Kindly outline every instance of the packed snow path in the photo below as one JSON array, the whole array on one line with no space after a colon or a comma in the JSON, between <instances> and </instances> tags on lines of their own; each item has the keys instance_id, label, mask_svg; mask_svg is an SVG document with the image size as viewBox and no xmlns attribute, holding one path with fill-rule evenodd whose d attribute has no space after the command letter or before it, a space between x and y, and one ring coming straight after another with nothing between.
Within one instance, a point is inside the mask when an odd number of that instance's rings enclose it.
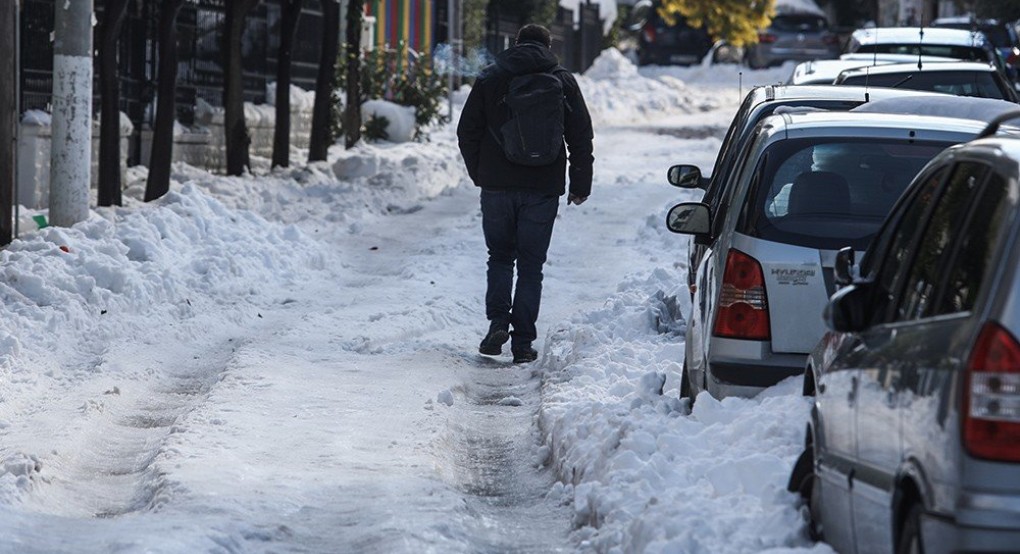
<instances>
[{"instance_id":1,"label":"packed snow path","mask_svg":"<svg viewBox=\"0 0 1020 554\"><path fill-rule=\"evenodd\" d=\"M475 353L484 329L485 256L476 188L456 185L463 176L449 128L438 131L434 144L410 145L388 170L380 170L373 148L360 158L364 179L337 183L323 166L301 167L256 178L223 179L177 167L176 182L192 182L156 205L108 212L72 230L50 229L5 251L0 290L5 299L0 358L0 552L530 552L640 550L708 552L807 546L797 535L796 509L780 483L797 447L797 424L782 421L799 402L786 389L761 402L701 402L690 419L674 396L682 339L650 324L656 290L682 291L686 240L662 230L668 206L691 196L663 182L670 162L710 167L734 105L706 113L692 107L713 94L609 72L604 80L583 83L602 121L596 132L596 176L592 198L581 207L561 204L546 272L537 363L521 366ZM424 164L435 164L450 177L423 194L414 194ZM674 398L657 396L661 375ZM676 120L648 121L675 112Z\"/></svg>"}]
</instances>

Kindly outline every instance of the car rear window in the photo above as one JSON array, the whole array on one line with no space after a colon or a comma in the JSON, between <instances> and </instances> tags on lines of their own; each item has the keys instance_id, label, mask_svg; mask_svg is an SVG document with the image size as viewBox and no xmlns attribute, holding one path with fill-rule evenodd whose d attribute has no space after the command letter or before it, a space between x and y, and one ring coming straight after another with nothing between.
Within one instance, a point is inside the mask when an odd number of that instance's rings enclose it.
<instances>
[{"instance_id":1,"label":"car rear window","mask_svg":"<svg viewBox=\"0 0 1020 554\"><path fill-rule=\"evenodd\" d=\"M738 226L740 232L765 240L821 249L834 250L850 245L859 250L865 250L897 199L921 167L951 144L944 142L921 143L892 139L813 139L784 140L769 148L759 162Z\"/></svg>"},{"instance_id":2,"label":"car rear window","mask_svg":"<svg viewBox=\"0 0 1020 554\"><path fill-rule=\"evenodd\" d=\"M844 85L890 87L914 90L936 92L964 96L998 99L1011 99L994 78L991 71L940 71L926 70L921 72L907 73L877 74L867 75L863 73L847 77L839 83Z\"/></svg>"},{"instance_id":3,"label":"car rear window","mask_svg":"<svg viewBox=\"0 0 1020 554\"><path fill-rule=\"evenodd\" d=\"M774 31L789 32L814 32L823 31L828 28L827 22L824 18L812 15L779 15L774 18L770 26Z\"/></svg>"},{"instance_id":4,"label":"car rear window","mask_svg":"<svg viewBox=\"0 0 1020 554\"><path fill-rule=\"evenodd\" d=\"M915 44L891 44L861 45L855 53L884 53L914 55L937 56L969 61L989 61L988 53L981 48L976 47L930 44L919 45Z\"/></svg>"}]
</instances>

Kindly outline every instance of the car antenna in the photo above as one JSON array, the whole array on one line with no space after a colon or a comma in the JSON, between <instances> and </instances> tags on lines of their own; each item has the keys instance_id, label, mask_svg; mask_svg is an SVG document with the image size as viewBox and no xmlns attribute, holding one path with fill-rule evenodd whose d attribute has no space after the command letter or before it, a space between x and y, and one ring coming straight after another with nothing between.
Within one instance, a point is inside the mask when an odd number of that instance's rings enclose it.
<instances>
[{"instance_id":1,"label":"car antenna","mask_svg":"<svg viewBox=\"0 0 1020 554\"><path fill-rule=\"evenodd\" d=\"M864 89L865 87L864 102L866 103L870 102L869 84L870 78L870 68L866 66L865 70L866 72ZM878 28L876 25L874 34L875 42L873 49L873 62L872 67L877 66L878 40Z\"/></svg>"},{"instance_id":2,"label":"car antenna","mask_svg":"<svg viewBox=\"0 0 1020 554\"><path fill-rule=\"evenodd\" d=\"M923 44L924 31L923 20L919 28L919 33L918 56L918 62L917 67L920 72L923 68L923 64L922 60L923 58L922 54Z\"/></svg>"},{"instance_id":3,"label":"car antenna","mask_svg":"<svg viewBox=\"0 0 1020 554\"><path fill-rule=\"evenodd\" d=\"M742 79L743 73L742 71L738 71L738 102L741 102L743 98L742 89Z\"/></svg>"}]
</instances>

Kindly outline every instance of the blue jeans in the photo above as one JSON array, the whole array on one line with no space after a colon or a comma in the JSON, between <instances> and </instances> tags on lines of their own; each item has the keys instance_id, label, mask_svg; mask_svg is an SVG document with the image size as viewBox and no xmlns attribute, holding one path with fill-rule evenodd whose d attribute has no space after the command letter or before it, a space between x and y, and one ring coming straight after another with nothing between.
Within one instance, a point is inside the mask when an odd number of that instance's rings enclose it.
<instances>
[{"instance_id":1,"label":"blue jeans","mask_svg":"<svg viewBox=\"0 0 1020 554\"><path fill-rule=\"evenodd\" d=\"M554 222L558 209L559 197L524 191L491 191L482 189L481 197L482 225L488 253L487 290L485 299L487 318L494 323L512 325L512 348L528 346L537 338L536 324L540 305L543 275L542 268L546 259ZM517 283L512 296L515 260L517 265Z\"/></svg>"}]
</instances>

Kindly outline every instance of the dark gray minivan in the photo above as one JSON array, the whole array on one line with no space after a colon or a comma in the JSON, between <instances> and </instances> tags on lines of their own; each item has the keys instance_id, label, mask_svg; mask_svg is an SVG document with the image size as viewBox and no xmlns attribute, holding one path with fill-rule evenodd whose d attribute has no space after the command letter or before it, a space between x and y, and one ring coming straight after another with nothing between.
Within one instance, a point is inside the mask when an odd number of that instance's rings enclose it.
<instances>
[{"instance_id":1,"label":"dark gray minivan","mask_svg":"<svg viewBox=\"0 0 1020 554\"><path fill-rule=\"evenodd\" d=\"M812 531L842 553L1020 552L1020 234L1020 137L994 134L1004 118L999 118L975 141L947 149L923 169L902 196L866 254L852 283L832 296L824 317L830 330L812 356L815 401L808 427L807 446L791 477L790 487L805 496ZM852 251L843 250L837 258L837 278L846 281L853 275Z\"/></svg>"}]
</instances>

